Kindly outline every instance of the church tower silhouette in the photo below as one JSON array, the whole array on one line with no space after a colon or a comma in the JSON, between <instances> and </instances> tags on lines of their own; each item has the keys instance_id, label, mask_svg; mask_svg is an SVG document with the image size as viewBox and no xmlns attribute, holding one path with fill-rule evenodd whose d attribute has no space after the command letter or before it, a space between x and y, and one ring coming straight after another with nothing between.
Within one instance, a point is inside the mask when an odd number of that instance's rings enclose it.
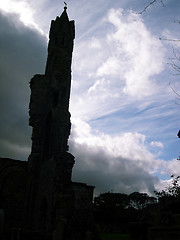
<instances>
[{"instance_id":1,"label":"church tower silhouette","mask_svg":"<svg viewBox=\"0 0 180 240\"><path fill-rule=\"evenodd\" d=\"M52 232L56 230L58 224L67 222L67 227L66 236L62 239L71 239L70 235L75 234L82 226L87 221L92 202L94 187L81 183L72 183L71 178L72 169L74 164L74 156L68 152L68 140L70 133L71 126L69 109L69 105L71 82L71 63L72 59L73 43L75 36L75 30L74 21L70 21L66 11L67 7L65 7L63 13L53 21L52 19L49 36L48 53L45 75L36 75L30 80L31 94L29 109L29 125L33 127L32 134L32 150L28 160L28 184L27 188L26 221L27 229L32 232L38 232L47 236L52 236ZM79 227L77 224L77 217L79 222Z\"/></svg>"}]
</instances>

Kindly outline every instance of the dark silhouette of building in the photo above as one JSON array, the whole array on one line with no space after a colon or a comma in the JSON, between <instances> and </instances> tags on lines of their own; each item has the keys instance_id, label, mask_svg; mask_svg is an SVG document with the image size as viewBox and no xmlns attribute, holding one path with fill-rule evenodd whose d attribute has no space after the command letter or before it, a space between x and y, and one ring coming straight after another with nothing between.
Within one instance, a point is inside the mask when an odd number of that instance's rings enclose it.
<instances>
[{"instance_id":1,"label":"dark silhouette of building","mask_svg":"<svg viewBox=\"0 0 180 240\"><path fill-rule=\"evenodd\" d=\"M18 169L23 168L23 172L19 175L19 179L14 179L15 184L21 193L18 197L15 187L11 197L12 200L7 207L3 203L1 207L5 212L5 219L6 231L10 231L15 227L21 227L26 237L29 236L35 237L39 236L43 239L48 238L53 239L84 239L86 231L92 231L93 226L91 209L93 196L93 186L89 186L83 183L75 183L71 181L71 175L74 162L74 156L68 152L68 140L70 133L71 126L69 109L69 105L71 82L71 63L72 59L73 43L75 36L75 30L74 21L69 21L65 6L61 16L52 21L49 35L48 54L46 67L44 75L35 75L30 81L31 95L29 109L29 116L30 114L29 125L33 127L32 134L32 150L27 163L13 160L7 160ZM3 188L3 179L0 184L1 188L1 197L2 203L5 199ZM0 158L0 170L4 171L3 167L7 162ZM18 220L13 215L17 207L20 208ZM15 203L12 208L13 201ZM11 221L7 220L11 217ZM13 200L17 198L17 201Z\"/></svg>"},{"instance_id":2,"label":"dark silhouette of building","mask_svg":"<svg viewBox=\"0 0 180 240\"><path fill-rule=\"evenodd\" d=\"M178 137L179 139L180 137L180 129L177 135Z\"/></svg>"},{"instance_id":3,"label":"dark silhouette of building","mask_svg":"<svg viewBox=\"0 0 180 240\"><path fill-rule=\"evenodd\" d=\"M66 210L72 208L72 193L71 174L74 163L74 156L67 152L68 148L67 144L71 126L70 120L69 105L71 78L71 63L73 47L74 33L74 21L69 21L67 14L65 9L61 16L52 21L50 30L48 50L48 55L45 75L35 75L31 80L30 85L31 89L30 110L30 119L29 124L33 127L32 140L32 151L28 159L29 165L29 196L30 202L28 212L28 223L31 228L37 230L41 227L44 229L53 227L53 223L51 218L56 219Z\"/></svg>"}]
</instances>

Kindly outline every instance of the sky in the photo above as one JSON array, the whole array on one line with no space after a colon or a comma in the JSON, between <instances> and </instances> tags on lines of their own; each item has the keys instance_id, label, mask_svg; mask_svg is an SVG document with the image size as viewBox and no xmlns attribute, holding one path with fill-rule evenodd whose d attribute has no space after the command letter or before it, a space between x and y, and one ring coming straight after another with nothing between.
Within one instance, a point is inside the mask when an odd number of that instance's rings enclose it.
<instances>
[{"instance_id":1,"label":"sky","mask_svg":"<svg viewBox=\"0 0 180 240\"><path fill-rule=\"evenodd\" d=\"M179 20L180 1L172 0L157 1L154 5L147 8L143 14L139 14L150 1L146 0L97 0L66 0L68 7L67 11L70 20L75 20L76 35L74 45L72 68L72 83L70 105L72 127L69 141L70 151L75 157L76 162L73 171L73 181L83 182L95 186L95 193L112 192L130 193L136 191L153 194L154 190L159 190L170 184L171 175L180 175L180 162L176 160L180 154L180 140L177 136L180 126L180 100L173 90L180 93L179 75L172 69L171 62L178 63L175 58L179 56L180 41L171 41L180 39ZM1 114L0 123L0 157L4 157L22 160L27 160L31 150L31 135L32 129L28 125L28 111L30 95L29 81L36 74L43 74L45 69L50 22L62 13L64 6L63 1L51 0L7 0L0 3L0 110Z\"/></svg>"}]
</instances>

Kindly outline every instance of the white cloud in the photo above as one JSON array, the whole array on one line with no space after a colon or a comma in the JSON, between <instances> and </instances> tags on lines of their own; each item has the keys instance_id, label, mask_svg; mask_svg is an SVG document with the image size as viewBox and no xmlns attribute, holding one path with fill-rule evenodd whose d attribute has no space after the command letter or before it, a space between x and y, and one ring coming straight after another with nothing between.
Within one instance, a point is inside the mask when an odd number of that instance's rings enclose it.
<instances>
[{"instance_id":1,"label":"white cloud","mask_svg":"<svg viewBox=\"0 0 180 240\"><path fill-rule=\"evenodd\" d=\"M160 191L164 190L169 186L172 184L172 179L168 179L166 180L160 180L156 185L156 191Z\"/></svg>"},{"instance_id":2,"label":"white cloud","mask_svg":"<svg viewBox=\"0 0 180 240\"><path fill-rule=\"evenodd\" d=\"M76 162L73 175L75 180L85 180L90 184L96 184L98 192L111 190L110 185L115 191L126 192L136 191L138 188L141 191L146 191L152 194L155 189L155 185L159 182L158 178L152 175L152 173L156 172L163 163L163 162L155 158L153 154L148 151L145 142L145 136L139 133L132 133L128 132L118 136L113 136L96 131L94 132L90 125L83 121L75 118L73 121L72 131L70 141L70 152L72 152L76 158Z\"/></svg>"},{"instance_id":3,"label":"white cloud","mask_svg":"<svg viewBox=\"0 0 180 240\"><path fill-rule=\"evenodd\" d=\"M166 164L167 168L165 170L170 174L168 175L172 175L172 174L176 176L180 176L180 163L177 159L173 159L173 160L167 162L167 166Z\"/></svg>"},{"instance_id":4,"label":"white cloud","mask_svg":"<svg viewBox=\"0 0 180 240\"><path fill-rule=\"evenodd\" d=\"M99 40L100 39L95 38L92 38L90 43L89 44L90 49L91 48L100 49L101 48L101 44Z\"/></svg>"},{"instance_id":5,"label":"white cloud","mask_svg":"<svg viewBox=\"0 0 180 240\"><path fill-rule=\"evenodd\" d=\"M73 77L71 109L72 114L76 117L81 117L87 120L99 117L127 106L136 100L138 101L152 96L159 95L160 85L156 83L155 76L163 70L163 64L164 50L161 41L150 33L143 22L142 18L136 14L129 12L124 13L122 9L111 9L106 17L106 21L99 22L97 29L93 31L93 38L87 41L87 35L80 43L76 42L73 61ZM107 31L102 30L108 24Z\"/></svg>"},{"instance_id":6,"label":"white cloud","mask_svg":"<svg viewBox=\"0 0 180 240\"><path fill-rule=\"evenodd\" d=\"M96 186L96 192L110 191L112 189L118 192L124 192L129 193L135 191L147 192L152 195L155 189L159 191L169 184L169 180L160 180L158 175L169 177L173 174L180 175L180 166L177 160L166 161L158 158L148 150L148 144L146 141L146 136L143 134L135 132L128 132L118 135L113 136L108 134L103 133L90 127L88 123L78 119L72 119L72 131L70 139L70 152L76 157L76 163L73 172L73 179L76 181L83 181ZM163 148L163 143L153 141L150 145Z\"/></svg>"},{"instance_id":7,"label":"white cloud","mask_svg":"<svg viewBox=\"0 0 180 240\"><path fill-rule=\"evenodd\" d=\"M102 66L98 69L97 74L106 75L107 73L112 74L118 75L121 79L125 80L125 86L123 90L125 93L135 97L142 97L150 95L156 92L157 87L156 86L152 79L153 76L161 72L163 68L163 64L162 63L164 55L164 50L160 41L149 32L143 22L141 18L136 14L130 12L125 15L121 9L116 10L112 9L109 14L108 21L115 27L114 31L107 36L107 42L109 46L111 46L113 56L110 56Z\"/></svg>"},{"instance_id":8,"label":"white cloud","mask_svg":"<svg viewBox=\"0 0 180 240\"><path fill-rule=\"evenodd\" d=\"M154 141L153 141L149 144L152 146L159 147L160 148L164 148L164 147L163 143Z\"/></svg>"},{"instance_id":9,"label":"white cloud","mask_svg":"<svg viewBox=\"0 0 180 240\"><path fill-rule=\"evenodd\" d=\"M19 18L24 25L27 26L32 27L36 29L42 34L43 34L43 32L36 23L33 16L34 16L35 11L31 6L30 4L25 1L19 1L9 0L5 0L7 1L2 1L0 5L0 9L7 13L15 13L19 15Z\"/></svg>"},{"instance_id":10,"label":"white cloud","mask_svg":"<svg viewBox=\"0 0 180 240\"><path fill-rule=\"evenodd\" d=\"M113 77L118 75L117 74L121 72L121 70L122 66L123 68L122 63L116 56L110 56L97 70L97 76L109 76Z\"/></svg>"}]
</instances>

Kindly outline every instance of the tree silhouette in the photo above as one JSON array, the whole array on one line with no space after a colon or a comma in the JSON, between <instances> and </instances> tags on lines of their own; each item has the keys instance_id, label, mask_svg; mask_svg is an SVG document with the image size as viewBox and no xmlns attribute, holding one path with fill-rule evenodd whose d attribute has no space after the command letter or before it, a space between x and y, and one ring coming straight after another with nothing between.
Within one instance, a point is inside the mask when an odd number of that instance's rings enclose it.
<instances>
[{"instance_id":1,"label":"tree silhouette","mask_svg":"<svg viewBox=\"0 0 180 240\"><path fill-rule=\"evenodd\" d=\"M153 0L151 1L143 8L144 9L137 14L142 14L150 7L156 3L158 3L158 2L162 4L162 6L166 6L165 5L163 0Z\"/></svg>"},{"instance_id":2,"label":"tree silhouette","mask_svg":"<svg viewBox=\"0 0 180 240\"><path fill-rule=\"evenodd\" d=\"M154 191L156 195L158 198L165 197L169 197L180 198L180 185L179 180L180 182L180 176L175 177L174 175L170 176L173 178L172 183L173 184L167 187L163 190L158 192L159 191Z\"/></svg>"}]
</instances>

